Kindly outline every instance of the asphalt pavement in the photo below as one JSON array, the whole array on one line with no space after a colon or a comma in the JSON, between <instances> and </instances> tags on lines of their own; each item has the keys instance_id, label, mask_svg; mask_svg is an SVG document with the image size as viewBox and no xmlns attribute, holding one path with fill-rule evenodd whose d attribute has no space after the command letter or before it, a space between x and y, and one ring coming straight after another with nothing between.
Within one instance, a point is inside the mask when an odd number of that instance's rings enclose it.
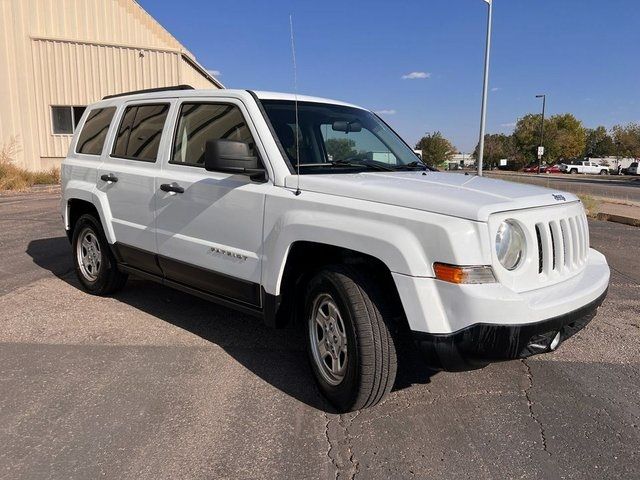
<instances>
[{"instance_id":1,"label":"asphalt pavement","mask_svg":"<svg viewBox=\"0 0 640 480\"><path fill-rule=\"evenodd\" d=\"M270 330L254 319L146 281L131 279L123 291L110 299L91 296L80 290L72 270L71 251L60 222L57 193L0 197L0 479L143 478L362 478L525 479L640 478L640 229L606 222L591 222L591 244L606 254L612 268L610 293L594 321L554 353L519 361L495 364L479 371L435 374L410 355L404 361L396 388L384 403L372 409L345 415L335 415L314 387L300 332L294 329Z\"/></svg>"},{"instance_id":2,"label":"asphalt pavement","mask_svg":"<svg viewBox=\"0 0 640 480\"><path fill-rule=\"evenodd\" d=\"M599 176L576 174L578 175L560 174L524 174L520 173L512 174L504 172L489 172L485 175L505 180L543 186L549 188L573 193L633 202L640 202L640 177L634 176Z\"/></svg>"}]
</instances>

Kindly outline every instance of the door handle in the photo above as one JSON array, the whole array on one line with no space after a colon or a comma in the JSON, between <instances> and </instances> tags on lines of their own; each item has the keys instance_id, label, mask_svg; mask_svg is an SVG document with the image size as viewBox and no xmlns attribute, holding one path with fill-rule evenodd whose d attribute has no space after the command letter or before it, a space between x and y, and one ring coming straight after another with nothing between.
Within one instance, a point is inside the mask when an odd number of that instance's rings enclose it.
<instances>
[{"instance_id":1,"label":"door handle","mask_svg":"<svg viewBox=\"0 0 640 480\"><path fill-rule=\"evenodd\" d=\"M160 189L163 191L173 193L184 193L184 188L180 186L176 183L171 183L173 184L161 184Z\"/></svg>"},{"instance_id":2,"label":"door handle","mask_svg":"<svg viewBox=\"0 0 640 480\"><path fill-rule=\"evenodd\" d=\"M101 175L100 179L105 182L111 183L115 183L119 180L118 179L114 174L110 173L111 174L105 174Z\"/></svg>"}]
</instances>

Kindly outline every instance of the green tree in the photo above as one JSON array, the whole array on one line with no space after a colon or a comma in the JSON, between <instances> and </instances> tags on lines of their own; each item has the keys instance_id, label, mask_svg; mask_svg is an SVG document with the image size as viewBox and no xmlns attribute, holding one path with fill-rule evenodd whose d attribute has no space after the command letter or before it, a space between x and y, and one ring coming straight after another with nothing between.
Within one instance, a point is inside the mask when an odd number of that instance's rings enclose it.
<instances>
[{"instance_id":1,"label":"green tree","mask_svg":"<svg viewBox=\"0 0 640 480\"><path fill-rule=\"evenodd\" d=\"M354 140L350 139L340 139L334 138L332 139L326 139L325 145L328 155L330 155L332 161L343 160L357 155L357 152L355 148L356 144Z\"/></svg>"},{"instance_id":2,"label":"green tree","mask_svg":"<svg viewBox=\"0 0 640 480\"><path fill-rule=\"evenodd\" d=\"M585 151L586 135L582 123L571 114L562 114L552 116L544 121L544 145L545 149L544 160L548 163L553 163L561 159L566 159L579 156ZM537 161L537 148L540 143L540 115L534 114L528 114L518 120L513 134L516 151L527 163Z\"/></svg>"},{"instance_id":3,"label":"green tree","mask_svg":"<svg viewBox=\"0 0 640 480\"><path fill-rule=\"evenodd\" d=\"M615 125L612 130L615 147L615 155L625 157L632 157L636 158L640 157L640 124L635 123L631 123L627 125Z\"/></svg>"},{"instance_id":4,"label":"green tree","mask_svg":"<svg viewBox=\"0 0 640 480\"><path fill-rule=\"evenodd\" d=\"M518 120L513 135L513 143L516 151L521 158L523 164L530 163L537 160L536 152L540 142L540 115L536 114L528 114ZM545 126L548 124L546 120Z\"/></svg>"},{"instance_id":5,"label":"green tree","mask_svg":"<svg viewBox=\"0 0 640 480\"><path fill-rule=\"evenodd\" d=\"M555 115L549 118L548 125L545 121L545 158L548 163L553 163L559 160L573 158L581 156L585 149L586 137L585 130L581 121L577 119L574 115L567 113L565 114Z\"/></svg>"},{"instance_id":6,"label":"green tree","mask_svg":"<svg viewBox=\"0 0 640 480\"><path fill-rule=\"evenodd\" d=\"M449 140L443 137L439 131L428 133L418 141L415 148L421 150L423 161L429 165L436 167L442 166L446 161L451 159L457 150Z\"/></svg>"},{"instance_id":7,"label":"green tree","mask_svg":"<svg viewBox=\"0 0 640 480\"><path fill-rule=\"evenodd\" d=\"M585 157L603 157L615 155L614 141L604 126L599 126L594 129L586 129L586 142L584 154Z\"/></svg>"},{"instance_id":8,"label":"green tree","mask_svg":"<svg viewBox=\"0 0 640 480\"><path fill-rule=\"evenodd\" d=\"M512 136L503 134L485 134L485 141L483 159L483 167L487 168L498 167L500 159L506 159L517 160L518 157L514 145L514 140ZM473 154L473 156L477 161L479 153L479 144L477 144Z\"/></svg>"}]
</instances>

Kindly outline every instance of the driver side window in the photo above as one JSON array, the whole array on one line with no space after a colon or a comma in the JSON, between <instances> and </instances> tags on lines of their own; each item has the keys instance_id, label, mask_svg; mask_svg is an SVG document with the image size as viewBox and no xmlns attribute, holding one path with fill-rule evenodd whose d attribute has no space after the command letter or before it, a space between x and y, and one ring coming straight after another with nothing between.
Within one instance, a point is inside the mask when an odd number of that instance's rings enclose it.
<instances>
[{"instance_id":1,"label":"driver side window","mask_svg":"<svg viewBox=\"0 0 640 480\"><path fill-rule=\"evenodd\" d=\"M173 147L172 157L169 163L183 165L204 167L204 155L206 142L210 140L225 139L244 142L248 144L253 156L257 156L255 144L249 129L241 112L237 106L229 104L197 103L184 103L181 107Z\"/></svg>"}]
</instances>

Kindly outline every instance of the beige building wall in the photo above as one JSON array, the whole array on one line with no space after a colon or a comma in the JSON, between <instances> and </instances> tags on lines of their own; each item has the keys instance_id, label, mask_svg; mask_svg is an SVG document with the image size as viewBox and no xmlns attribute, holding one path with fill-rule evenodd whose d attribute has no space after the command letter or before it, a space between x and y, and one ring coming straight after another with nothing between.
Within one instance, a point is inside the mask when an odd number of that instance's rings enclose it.
<instances>
[{"instance_id":1,"label":"beige building wall","mask_svg":"<svg viewBox=\"0 0 640 480\"><path fill-rule=\"evenodd\" d=\"M16 163L31 170L43 170L58 165L67 153L71 138L71 134L55 135L52 126L52 106L85 106L109 94L187 83L197 88L222 88L221 84L207 73L187 50L133 0L0 0L0 147L16 140L18 148Z\"/></svg>"}]
</instances>

